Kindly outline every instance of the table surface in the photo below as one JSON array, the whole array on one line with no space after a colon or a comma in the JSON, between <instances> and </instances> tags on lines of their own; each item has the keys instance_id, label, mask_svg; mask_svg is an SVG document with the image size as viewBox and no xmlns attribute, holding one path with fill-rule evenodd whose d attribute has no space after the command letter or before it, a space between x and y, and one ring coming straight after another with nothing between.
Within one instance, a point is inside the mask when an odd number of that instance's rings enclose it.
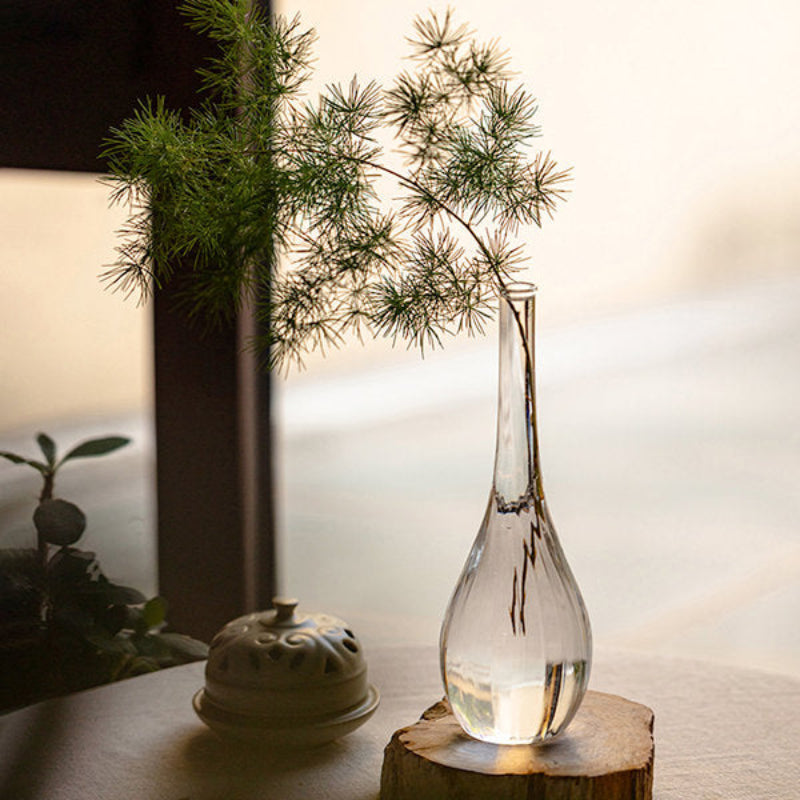
<instances>
[{"instance_id":1,"label":"table surface","mask_svg":"<svg viewBox=\"0 0 800 800\"><path fill-rule=\"evenodd\" d=\"M414 722L423 710L441 697L436 650L431 647L381 647L367 653L371 680L381 690L381 705L375 715L356 732L321 749L282 756L223 741L214 736L194 714L190 699L203 684L203 663L190 664L42 703L0 717L0 798L19 800L132 800L156 798L167 800L287 800L322 797L328 800L375 800L378 795L383 750L395 729ZM796 800L800 795L800 681L787 676L731 668L710 663L601 651L595 658L590 688L619 694L650 706L655 712L655 799L660 800Z\"/></svg>"}]
</instances>

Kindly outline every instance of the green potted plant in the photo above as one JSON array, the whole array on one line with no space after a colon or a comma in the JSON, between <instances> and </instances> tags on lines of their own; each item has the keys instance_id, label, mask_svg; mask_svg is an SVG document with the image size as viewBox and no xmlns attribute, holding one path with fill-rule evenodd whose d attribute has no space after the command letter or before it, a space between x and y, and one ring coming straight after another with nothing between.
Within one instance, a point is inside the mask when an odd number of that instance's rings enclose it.
<instances>
[{"instance_id":1,"label":"green potted plant","mask_svg":"<svg viewBox=\"0 0 800 800\"><path fill-rule=\"evenodd\" d=\"M147 598L138 590L112 582L104 574L94 553L76 547L86 528L86 515L77 505L54 495L56 474L67 464L76 460L108 454L128 444L128 438L112 436L88 440L73 447L59 459L56 444L43 432L36 437L42 457L34 458L0 450L0 456L14 464L28 466L40 474L43 484L33 516L36 540L35 548L0 548L0 710L206 657L206 644L166 630L166 601L160 597Z\"/></svg>"}]
</instances>

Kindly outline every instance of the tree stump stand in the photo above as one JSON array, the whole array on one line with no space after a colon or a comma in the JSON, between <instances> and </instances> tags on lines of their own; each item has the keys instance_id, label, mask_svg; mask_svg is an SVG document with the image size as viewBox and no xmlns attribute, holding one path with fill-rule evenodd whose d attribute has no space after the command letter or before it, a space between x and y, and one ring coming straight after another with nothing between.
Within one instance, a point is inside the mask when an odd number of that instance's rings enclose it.
<instances>
[{"instance_id":1,"label":"tree stump stand","mask_svg":"<svg viewBox=\"0 0 800 800\"><path fill-rule=\"evenodd\" d=\"M381 780L381 800L497 800L652 800L654 746L653 735L654 713L647 707L617 696L590 691L567 730L553 742L542 745L498 746L473 739L463 732L445 700L424 711L419 722L395 732L385 750Z\"/></svg>"}]
</instances>

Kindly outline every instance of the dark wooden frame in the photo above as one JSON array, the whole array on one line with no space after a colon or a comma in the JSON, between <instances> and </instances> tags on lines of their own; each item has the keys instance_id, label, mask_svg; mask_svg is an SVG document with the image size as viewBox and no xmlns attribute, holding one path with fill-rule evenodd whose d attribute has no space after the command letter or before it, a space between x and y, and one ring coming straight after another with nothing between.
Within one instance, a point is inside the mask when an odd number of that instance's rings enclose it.
<instances>
[{"instance_id":1,"label":"dark wooden frame","mask_svg":"<svg viewBox=\"0 0 800 800\"><path fill-rule=\"evenodd\" d=\"M205 639L231 617L269 604L276 582L271 467L270 384L268 376L259 373L240 345L250 320L245 316L229 328L203 334L192 327L168 288L157 292L154 304L155 411L157 443L159 590L169 600L169 620L175 629ZM197 81L194 69L211 53L210 45L187 30L174 4L165 0L9 0L0 7L0 166L9 167L101 172L100 145L109 128L129 115L139 98L161 94L173 108L188 108L196 99Z\"/></svg>"}]
</instances>

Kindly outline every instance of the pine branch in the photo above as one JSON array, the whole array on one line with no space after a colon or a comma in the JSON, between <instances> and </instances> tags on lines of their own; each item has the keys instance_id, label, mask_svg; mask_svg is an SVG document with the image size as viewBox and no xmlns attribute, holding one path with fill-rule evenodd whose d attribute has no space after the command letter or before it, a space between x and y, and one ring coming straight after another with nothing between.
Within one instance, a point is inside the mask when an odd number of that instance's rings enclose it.
<instances>
[{"instance_id":1,"label":"pine branch","mask_svg":"<svg viewBox=\"0 0 800 800\"><path fill-rule=\"evenodd\" d=\"M206 98L185 123L159 99L145 102L112 134L106 146L112 201L130 207L116 262L103 276L110 288L146 297L151 287L174 279L173 264L188 260L193 269L184 296L194 315L208 323L231 318L249 295L270 332L260 346L268 348L271 367L284 368L311 350L339 346L347 333L387 336L422 348L440 345L446 334L481 332L497 297L525 260L521 247L512 240L521 225L541 225L565 197L569 171L560 169L548 154L528 154L538 133L535 100L521 87L512 86L508 59L495 42L481 43L449 13L415 20L410 71L402 72L386 91L374 83L329 86L314 104L303 101L302 92L310 74L314 32L302 30L298 19L267 18L244 0L186 0L181 8L193 28L217 41L220 54L200 71ZM384 130L392 131L407 163L403 169L393 164L381 145ZM387 177L401 190L400 206L392 208L380 191Z\"/></svg>"}]
</instances>

